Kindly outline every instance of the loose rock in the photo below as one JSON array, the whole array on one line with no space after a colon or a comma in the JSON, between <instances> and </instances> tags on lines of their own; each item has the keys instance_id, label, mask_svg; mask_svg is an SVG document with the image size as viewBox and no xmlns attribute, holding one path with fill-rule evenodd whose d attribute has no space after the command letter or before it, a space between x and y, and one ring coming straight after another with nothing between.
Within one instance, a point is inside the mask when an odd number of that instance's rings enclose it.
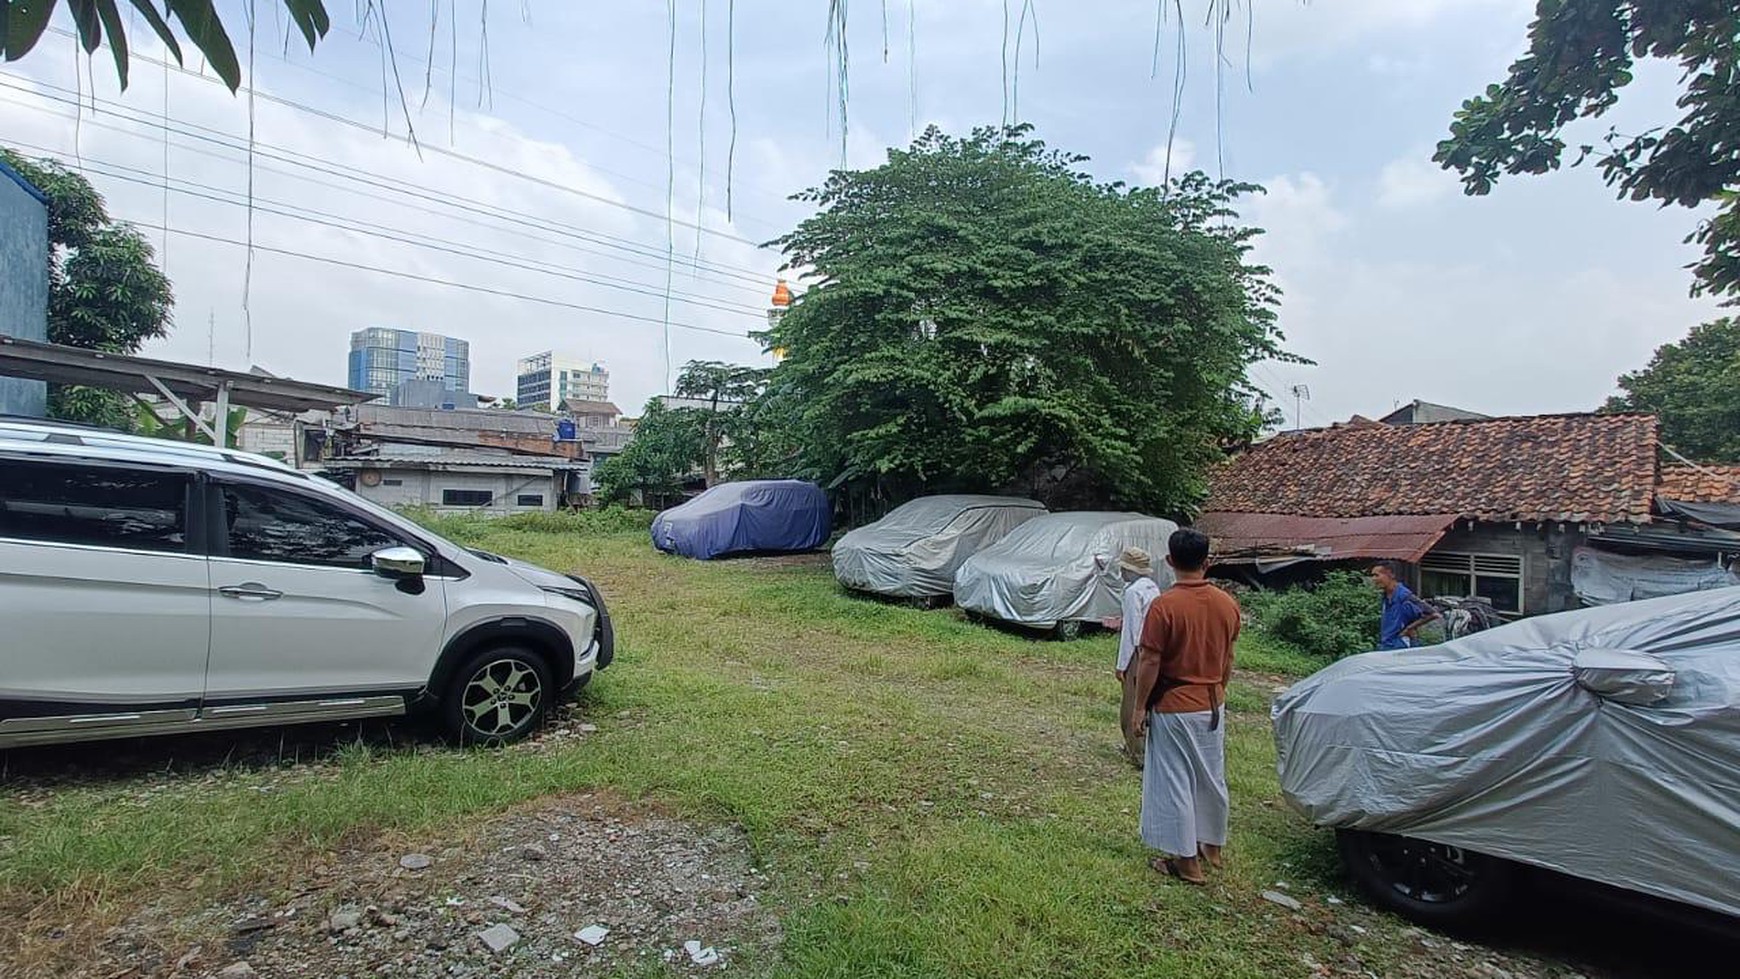
<instances>
[{"instance_id":1,"label":"loose rock","mask_svg":"<svg viewBox=\"0 0 1740 979\"><path fill-rule=\"evenodd\" d=\"M245 979L259 975L247 961L239 961L232 964L219 971L218 976L222 979Z\"/></svg>"},{"instance_id":2,"label":"loose rock","mask_svg":"<svg viewBox=\"0 0 1740 979\"><path fill-rule=\"evenodd\" d=\"M479 933L478 936L492 953L499 953L508 949L519 942L520 936L514 929L505 924L497 924Z\"/></svg>"},{"instance_id":3,"label":"loose rock","mask_svg":"<svg viewBox=\"0 0 1740 979\"><path fill-rule=\"evenodd\" d=\"M411 853L401 857L399 863L402 868L412 871L422 871L433 865L433 859L426 854L418 853Z\"/></svg>"},{"instance_id":4,"label":"loose rock","mask_svg":"<svg viewBox=\"0 0 1740 979\"><path fill-rule=\"evenodd\" d=\"M1300 911L1303 906L1298 900L1288 895L1275 891L1270 890L1261 892L1261 897L1270 902L1293 911Z\"/></svg>"},{"instance_id":5,"label":"loose rock","mask_svg":"<svg viewBox=\"0 0 1740 979\"><path fill-rule=\"evenodd\" d=\"M357 928L361 924L362 916L360 911L353 909L345 908L333 912L327 921L328 930L335 933L345 932Z\"/></svg>"}]
</instances>

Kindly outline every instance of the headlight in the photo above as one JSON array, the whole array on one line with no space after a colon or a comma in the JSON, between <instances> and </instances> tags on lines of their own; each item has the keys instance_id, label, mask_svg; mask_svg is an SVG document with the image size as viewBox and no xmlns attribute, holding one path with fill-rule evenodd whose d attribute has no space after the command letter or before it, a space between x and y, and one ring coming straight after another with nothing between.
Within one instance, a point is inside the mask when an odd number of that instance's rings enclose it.
<instances>
[{"instance_id":1,"label":"headlight","mask_svg":"<svg viewBox=\"0 0 1740 979\"><path fill-rule=\"evenodd\" d=\"M578 587L542 586L542 590L548 593L559 595L574 601L591 606L593 602L591 594L585 589Z\"/></svg>"}]
</instances>

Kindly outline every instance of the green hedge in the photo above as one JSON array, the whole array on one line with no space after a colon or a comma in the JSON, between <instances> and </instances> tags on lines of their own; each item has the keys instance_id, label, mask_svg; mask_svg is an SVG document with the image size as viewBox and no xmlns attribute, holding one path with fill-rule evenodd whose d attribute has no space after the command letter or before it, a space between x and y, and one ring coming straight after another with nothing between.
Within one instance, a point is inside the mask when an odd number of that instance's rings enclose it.
<instances>
[{"instance_id":1,"label":"green hedge","mask_svg":"<svg viewBox=\"0 0 1740 979\"><path fill-rule=\"evenodd\" d=\"M1318 659L1333 660L1377 648L1381 615L1381 597L1364 574L1352 571L1333 571L1315 585L1249 593L1241 602L1256 626L1270 638Z\"/></svg>"},{"instance_id":2,"label":"green hedge","mask_svg":"<svg viewBox=\"0 0 1740 979\"><path fill-rule=\"evenodd\" d=\"M492 516L484 513L440 514L429 508L415 507L401 509L403 514L434 531L457 542L466 543L476 541L486 529L507 529L531 532L596 536L648 532L655 511L612 506L595 510L518 513L504 516Z\"/></svg>"}]
</instances>

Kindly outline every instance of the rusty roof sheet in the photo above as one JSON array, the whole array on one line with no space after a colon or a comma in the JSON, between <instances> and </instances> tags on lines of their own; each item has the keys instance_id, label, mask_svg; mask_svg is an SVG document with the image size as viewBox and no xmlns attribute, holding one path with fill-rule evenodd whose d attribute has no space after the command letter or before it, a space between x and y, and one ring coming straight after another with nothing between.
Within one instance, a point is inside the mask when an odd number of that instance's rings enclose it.
<instances>
[{"instance_id":1,"label":"rusty roof sheet","mask_svg":"<svg viewBox=\"0 0 1740 979\"><path fill-rule=\"evenodd\" d=\"M1387 559L1416 563L1459 518L1454 514L1355 517L1312 517L1287 514L1221 512L1211 511L1200 514L1195 527L1210 536L1215 559L1222 563L1241 563L1299 557L1317 560Z\"/></svg>"},{"instance_id":2,"label":"rusty roof sheet","mask_svg":"<svg viewBox=\"0 0 1740 979\"><path fill-rule=\"evenodd\" d=\"M1373 424L1340 426L1276 436L1227 461L1215 470L1203 512L1277 514L1317 517L1347 517L1449 514L1484 521L1648 522L1657 475L1657 424L1654 416L1627 414L1567 414L1456 421L1399 426Z\"/></svg>"}]
</instances>

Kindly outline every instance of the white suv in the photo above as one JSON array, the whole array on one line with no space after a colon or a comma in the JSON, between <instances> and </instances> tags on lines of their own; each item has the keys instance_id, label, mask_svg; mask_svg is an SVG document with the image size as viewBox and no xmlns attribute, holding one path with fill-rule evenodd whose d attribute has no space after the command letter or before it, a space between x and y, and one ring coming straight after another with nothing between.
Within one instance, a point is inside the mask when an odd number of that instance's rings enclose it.
<instances>
[{"instance_id":1,"label":"white suv","mask_svg":"<svg viewBox=\"0 0 1740 979\"><path fill-rule=\"evenodd\" d=\"M521 737L612 660L614 635L599 591L587 581L456 545L331 483L257 455L51 423L0 419L0 747L428 712L461 742L495 744Z\"/></svg>"}]
</instances>

